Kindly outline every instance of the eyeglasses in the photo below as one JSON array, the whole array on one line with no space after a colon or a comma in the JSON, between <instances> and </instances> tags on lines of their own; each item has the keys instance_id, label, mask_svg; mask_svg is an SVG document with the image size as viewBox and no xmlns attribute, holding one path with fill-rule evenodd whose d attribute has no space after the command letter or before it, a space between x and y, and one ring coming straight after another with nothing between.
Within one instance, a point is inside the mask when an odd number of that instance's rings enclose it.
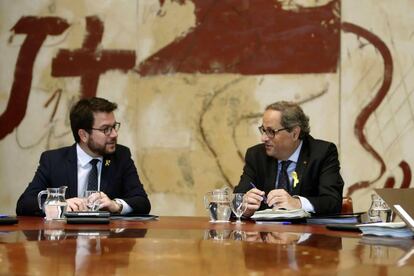
<instances>
[{"instance_id":1,"label":"eyeglasses","mask_svg":"<svg viewBox=\"0 0 414 276\"><path fill-rule=\"evenodd\" d=\"M112 130L115 130L117 133L120 127L120 123L118 122L117 121L114 125L105 127L106 128L91 128L92 130L96 130L100 131L105 134L103 135L109 136L112 132Z\"/></svg>"},{"instance_id":2,"label":"eyeglasses","mask_svg":"<svg viewBox=\"0 0 414 276\"><path fill-rule=\"evenodd\" d=\"M274 138L276 134L280 132L281 131L285 130L289 130L289 128L272 129L270 128L264 128L263 124L262 126L258 127L259 130L262 135L265 134L269 138Z\"/></svg>"}]
</instances>

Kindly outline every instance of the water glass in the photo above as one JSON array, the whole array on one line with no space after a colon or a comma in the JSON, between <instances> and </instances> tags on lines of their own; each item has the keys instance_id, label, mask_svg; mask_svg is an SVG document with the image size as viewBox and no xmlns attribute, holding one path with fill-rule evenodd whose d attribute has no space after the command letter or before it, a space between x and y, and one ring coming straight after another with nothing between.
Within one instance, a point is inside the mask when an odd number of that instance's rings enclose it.
<instances>
[{"instance_id":1,"label":"water glass","mask_svg":"<svg viewBox=\"0 0 414 276\"><path fill-rule=\"evenodd\" d=\"M243 224L241 221L241 217L246 210L247 208L247 204L245 200L244 195L243 193L234 193L233 196L231 203L231 209L237 218L236 224Z\"/></svg>"},{"instance_id":2,"label":"water glass","mask_svg":"<svg viewBox=\"0 0 414 276\"><path fill-rule=\"evenodd\" d=\"M100 191L91 190L87 190L86 192L85 190L84 196L86 203L87 211L92 211L92 212L100 210L99 209L101 196Z\"/></svg>"}]
</instances>

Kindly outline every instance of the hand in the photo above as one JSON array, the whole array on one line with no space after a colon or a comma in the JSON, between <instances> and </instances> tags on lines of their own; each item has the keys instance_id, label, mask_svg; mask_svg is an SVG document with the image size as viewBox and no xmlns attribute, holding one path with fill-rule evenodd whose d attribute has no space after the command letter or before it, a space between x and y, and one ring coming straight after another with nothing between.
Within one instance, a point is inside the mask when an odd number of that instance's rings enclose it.
<instances>
[{"instance_id":1,"label":"hand","mask_svg":"<svg viewBox=\"0 0 414 276\"><path fill-rule=\"evenodd\" d=\"M267 204L274 207L279 208L284 208L288 210L291 209L300 209L302 206L299 198L293 197L283 189L275 189L271 191L270 191L267 197Z\"/></svg>"},{"instance_id":2,"label":"hand","mask_svg":"<svg viewBox=\"0 0 414 276\"><path fill-rule=\"evenodd\" d=\"M120 209L120 206L115 201L110 199L105 193L101 192L100 193L100 202L99 209L106 210L112 213L118 213Z\"/></svg>"},{"instance_id":3,"label":"hand","mask_svg":"<svg viewBox=\"0 0 414 276\"><path fill-rule=\"evenodd\" d=\"M265 193L264 191L261 191L256 188L254 188L250 190L244 195L244 197L247 203L247 208L243 215L247 217L249 217L253 215L256 210L258 210L264 197Z\"/></svg>"},{"instance_id":4,"label":"hand","mask_svg":"<svg viewBox=\"0 0 414 276\"><path fill-rule=\"evenodd\" d=\"M75 211L73 212L80 211L87 211L87 208L85 200L82 198L74 197L76 198L71 198L66 200L67 204L67 210L68 212Z\"/></svg>"}]
</instances>

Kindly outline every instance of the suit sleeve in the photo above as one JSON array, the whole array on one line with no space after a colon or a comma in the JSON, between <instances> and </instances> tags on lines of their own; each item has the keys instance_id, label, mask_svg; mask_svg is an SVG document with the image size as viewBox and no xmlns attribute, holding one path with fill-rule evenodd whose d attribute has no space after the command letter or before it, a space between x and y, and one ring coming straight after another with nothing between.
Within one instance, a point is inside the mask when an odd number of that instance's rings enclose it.
<instances>
[{"instance_id":1,"label":"suit sleeve","mask_svg":"<svg viewBox=\"0 0 414 276\"><path fill-rule=\"evenodd\" d=\"M340 174L340 166L339 162L337 149L335 145L331 143L328 148L327 152L324 158L321 162L321 165L318 178L319 183L318 184L318 196L311 196L307 197L308 199L314 207L316 213L320 214L337 213L341 213L342 203L342 195L344 183L342 178Z\"/></svg>"},{"instance_id":2,"label":"suit sleeve","mask_svg":"<svg viewBox=\"0 0 414 276\"><path fill-rule=\"evenodd\" d=\"M265 185L265 180L266 174L264 170L266 166L265 161L260 153L260 147L255 146L248 149L246 153L245 159L245 163L239 184L234 188L234 192L246 193L253 188L251 184L252 182L256 187L258 189L266 192ZM263 200L259 209L260 210L265 209L269 207Z\"/></svg>"},{"instance_id":3,"label":"suit sleeve","mask_svg":"<svg viewBox=\"0 0 414 276\"><path fill-rule=\"evenodd\" d=\"M50 172L50 162L48 157L46 153L42 153L37 170L34 177L32 181L28 186L20 197L17 202L16 210L16 214L20 216L41 216L45 213L40 209L38 205L37 196L40 191L44 190L48 187L48 183L50 178L48 172ZM45 199L43 196L43 201Z\"/></svg>"},{"instance_id":4,"label":"suit sleeve","mask_svg":"<svg viewBox=\"0 0 414 276\"><path fill-rule=\"evenodd\" d=\"M147 195L144 189L143 185L140 180L138 174L135 164L131 157L131 153L129 149L127 149L127 158L124 169L122 178L123 180L123 192L121 198L132 208L134 213L141 214L148 214L151 209L151 205Z\"/></svg>"},{"instance_id":5,"label":"suit sleeve","mask_svg":"<svg viewBox=\"0 0 414 276\"><path fill-rule=\"evenodd\" d=\"M234 192L237 193L245 193L249 191L252 187L250 183L254 183L256 186L257 180L256 182L257 176L257 169L255 166L256 162L254 162L254 155L251 148L247 150L245 158L245 164L243 170L243 172L240 178L239 184L234 188ZM258 190L263 188L257 186Z\"/></svg>"}]
</instances>

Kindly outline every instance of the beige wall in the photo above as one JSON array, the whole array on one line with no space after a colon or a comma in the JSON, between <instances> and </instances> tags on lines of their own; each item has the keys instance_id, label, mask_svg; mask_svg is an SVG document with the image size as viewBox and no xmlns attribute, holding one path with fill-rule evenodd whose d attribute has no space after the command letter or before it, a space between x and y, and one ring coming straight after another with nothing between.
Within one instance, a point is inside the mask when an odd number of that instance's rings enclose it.
<instances>
[{"instance_id":1,"label":"beige wall","mask_svg":"<svg viewBox=\"0 0 414 276\"><path fill-rule=\"evenodd\" d=\"M408 0L393 1L381 0L342 0L340 6L340 21L354 24L365 29L385 43L391 54L393 68L391 85L377 107L373 107L373 101L379 94L384 77L384 63L379 50L365 39L345 29L340 32L340 56L336 73L244 75L235 73L175 73L141 76L133 70L126 71L113 70L100 75L96 95L118 102L117 120L122 123L119 142L130 147L141 178L152 201L152 213L160 215L205 215L202 197L205 192L214 188L237 184L244 164L237 152L244 154L247 147L261 141L256 127L261 124L260 113L267 104L282 99L300 102L311 118L311 132L313 136L335 142L339 146L343 177L346 183L344 194L356 183L367 181L368 185L355 190L352 194L356 211L365 211L368 207L373 187L383 187L389 178L394 178L396 187L400 187L403 180L410 176L414 155L408 144L414 139L413 112L414 108L413 47L413 30L414 22L412 2ZM127 0L99 1L42 1L22 0L14 1L0 0L0 114L5 111L11 94L16 62L25 36L10 31L22 16L52 16L65 19L71 26L60 35L51 36L46 39L36 57L25 117L13 131L0 140L0 212L14 213L15 202L33 176L42 151L73 143L68 122L68 106L79 97L80 81L78 77L52 77L52 61L60 49L76 49L81 47L85 34L85 16L97 15L104 24L101 48L135 51L137 65L178 38L187 36L196 26L195 7L192 1L166 1L161 8L159 0L138 1ZM367 120L359 131L365 135L367 141L361 144L357 137L356 121L366 108L372 108ZM367 145L372 147L384 162L383 173L380 164L367 149ZM54 98L49 106L44 105L58 89L62 90L60 101ZM296 0L295 2L313 8L318 1ZM285 6L287 10L295 10L293 6Z\"/></svg>"}]
</instances>

